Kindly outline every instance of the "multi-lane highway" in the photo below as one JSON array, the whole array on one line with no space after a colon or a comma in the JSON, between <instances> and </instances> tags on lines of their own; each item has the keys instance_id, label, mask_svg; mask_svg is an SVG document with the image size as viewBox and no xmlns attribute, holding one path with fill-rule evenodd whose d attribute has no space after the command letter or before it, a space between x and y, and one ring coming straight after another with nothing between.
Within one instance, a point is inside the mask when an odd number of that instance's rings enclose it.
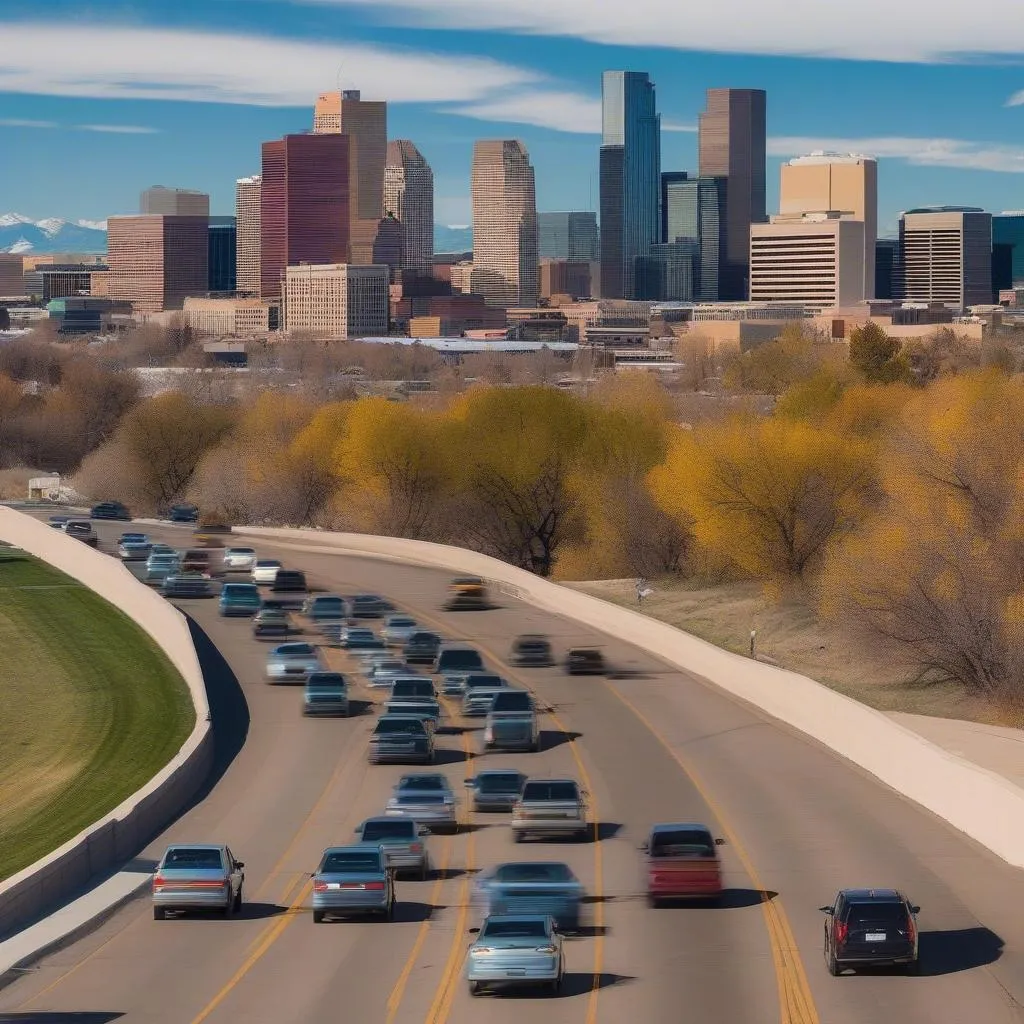
<instances>
[{"instance_id":1,"label":"multi-lane highway","mask_svg":"<svg viewBox=\"0 0 1024 1024\"><path fill-rule=\"evenodd\" d=\"M590 792L590 810L599 822L597 842L514 846L500 816L476 815L459 836L429 839L436 877L424 882L399 880L395 922L312 924L308 878L325 846L347 841L360 819L379 812L402 768L367 765L365 754L373 713L346 720L304 720L298 690L264 683L265 644L253 642L247 620L218 618L215 600L181 602L223 656L230 671L215 665L216 727L229 753L242 743L209 794L144 852L154 861L170 840L227 842L246 863L246 906L241 917L225 920L192 917L155 923L145 899L128 904L91 935L42 961L31 974L0 992L0 1020L60 1020L59 1014L94 1013L89 1019L168 1024L323 1024L343 1020L389 1024L601 1022L701 1020L713 1024L877 1024L1007 1024L1024 1021L1024 877L958 833L812 742L630 646L506 598L492 611L444 613L447 574L269 542L259 552L305 571L316 585L335 592L379 592L446 636L473 640L494 667L548 704L542 753L477 757L479 732L440 736L441 765L458 793L463 778L482 766L516 766L533 775L575 776ZM588 889L590 918L584 935L567 940L568 977L561 996L468 997L461 962L477 918L467 899L477 869L514 858L566 860ZM822 914L838 887L856 885L899 886L921 907L921 977L885 972L830 978L821 958ZM728 840L722 850L729 893L722 908L649 909L642 898L639 845L649 824L661 820L704 820ZM503 663L514 635L528 632L547 632L558 647L599 644L625 678L566 677L558 670L513 670ZM169 528L147 528L151 535L185 547L188 534ZM119 527L99 526L107 551ZM329 651L332 666L346 668L344 653Z\"/></svg>"}]
</instances>

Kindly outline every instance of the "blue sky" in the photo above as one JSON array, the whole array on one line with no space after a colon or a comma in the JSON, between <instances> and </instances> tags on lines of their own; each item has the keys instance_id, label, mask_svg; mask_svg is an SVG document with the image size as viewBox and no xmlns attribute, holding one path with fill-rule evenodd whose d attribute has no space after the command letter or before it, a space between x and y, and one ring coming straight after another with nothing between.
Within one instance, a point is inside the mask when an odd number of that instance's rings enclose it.
<instances>
[{"instance_id":1,"label":"blue sky","mask_svg":"<svg viewBox=\"0 0 1024 1024\"><path fill-rule=\"evenodd\" d=\"M600 73L609 67L650 71L664 123L663 169L696 169L696 123L707 86L759 87L768 90L769 208L774 210L780 160L818 147L865 152L880 158L880 228L892 231L901 208L938 203L978 205L994 211L1024 208L1024 28L1019 0L975 0L943 10L923 0L823 0L801 5L788 0L723 0L697 6L670 0L250 0L153 0L98 4L83 0L50 0L43 6L0 0L0 212L94 220L135 211L138 191L155 183L210 191L215 213L232 212L234 179L259 171L260 141L309 127L317 91L361 87L364 97L389 100L389 136L412 138L435 169L438 222L458 225L469 220L468 183L472 143L477 138L516 137L527 143L536 170L539 209L596 208ZM988 52L963 52L965 41Z\"/></svg>"}]
</instances>

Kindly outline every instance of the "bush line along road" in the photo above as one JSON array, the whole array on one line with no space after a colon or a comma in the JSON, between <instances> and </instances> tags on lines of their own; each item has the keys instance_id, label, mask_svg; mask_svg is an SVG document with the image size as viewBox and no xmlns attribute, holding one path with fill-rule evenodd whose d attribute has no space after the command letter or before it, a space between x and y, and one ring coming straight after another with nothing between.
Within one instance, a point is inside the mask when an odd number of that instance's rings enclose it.
<instances>
[{"instance_id":1,"label":"bush line along road","mask_svg":"<svg viewBox=\"0 0 1024 1024\"><path fill-rule=\"evenodd\" d=\"M30 974L0 992L0 1014L89 1013L103 1019L173 1024L356 1021L437 1024L475 1021L604 1022L691 1018L725 1024L906 1022L996 1024L1024 1021L1024 929L1018 911L1024 888L1020 873L816 744L617 640L503 597L494 611L443 613L449 576L435 571L267 542L259 553L306 572L316 586L338 593L378 592L449 638L468 638L514 684L533 688L545 713L540 753L479 755L479 733L440 735L438 766L461 796L463 778L487 767L516 767L534 777L575 777L588 791L594 833L588 843L540 842L514 846L503 815L465 814L460 834L427 839L436 876L422 882L399 879L394 922L341 921L313 927L309 878L326 846L347 843L360 820L381 812L391 786L407 768L368 765L365 746L376 717L303 719L298 689L268 686L263 677L268 646L253 641L246 619L219 619L215 601L181 601L226 659L204 651L216 732L226 747L246 740L211 793L143 853L154 861L170 841L226 842L247 865L243 913L228 920L195 916L155 923L147 900L132 902L82 940L42 960ZM463 959L478 913L469 900L477 870L508 860L564 860L586 886L589 915L581 935L566 937L566 981L557 999L530 992L472 999L465 988ZM818 909L848 885L897 886L920 906L921 978L885 970L832 979L822 959L823 916ZM727 839L722 853L727 891L722 907L647 908L639 847L652 822L702 820ZM567 677L558 669L513 669L504 663L512 636L547 632L560 653L576 645L599 645L624 678ZM143 527L157 538L185 548L189 536L178 529ZM107 551L120 530L104 524L98 528ZM329 650L332 667L349 668L345 654Z\"/></svg>"}]
</instances>

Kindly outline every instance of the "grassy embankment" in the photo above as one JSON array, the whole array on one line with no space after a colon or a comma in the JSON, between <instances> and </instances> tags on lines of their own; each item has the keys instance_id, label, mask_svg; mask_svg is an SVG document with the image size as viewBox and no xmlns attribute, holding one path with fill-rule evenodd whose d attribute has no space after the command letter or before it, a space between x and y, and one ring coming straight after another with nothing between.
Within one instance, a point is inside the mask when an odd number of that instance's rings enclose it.
<instances>
[{"instance_id":1,"label":"grassy embankment","mask_svg":"<svg viewBox=\"0 0 1024 1024\"><path fill-rule=\"evenodd\" d=\"M0 880L5 879L56 848L105 814L148 781L173 757L194 727L194 711L185 683L160 649L123 613L91 591L46 564L16 551L0 552Z\"/></svg>"}]
</instances>

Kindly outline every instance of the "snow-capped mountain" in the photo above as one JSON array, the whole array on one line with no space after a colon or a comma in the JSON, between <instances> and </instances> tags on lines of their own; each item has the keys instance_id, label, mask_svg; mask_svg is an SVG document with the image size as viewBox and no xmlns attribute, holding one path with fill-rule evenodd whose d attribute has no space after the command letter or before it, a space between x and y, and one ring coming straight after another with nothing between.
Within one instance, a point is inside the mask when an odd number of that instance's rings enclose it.
<instances>
[{"instance_id":1,"label":"snow-capped mountain","mask_svg":"<svg viewBox=\"0 0 1024 1024\"><path fill-rule=\"evenodd\" d=\"M0 252L20 254L41 254L67 252L93 254L107 252L106 222L80 220L72 222L59 218L47 218L36 221L17 213L0 214Z\"/></svg>"}]
</instances>

